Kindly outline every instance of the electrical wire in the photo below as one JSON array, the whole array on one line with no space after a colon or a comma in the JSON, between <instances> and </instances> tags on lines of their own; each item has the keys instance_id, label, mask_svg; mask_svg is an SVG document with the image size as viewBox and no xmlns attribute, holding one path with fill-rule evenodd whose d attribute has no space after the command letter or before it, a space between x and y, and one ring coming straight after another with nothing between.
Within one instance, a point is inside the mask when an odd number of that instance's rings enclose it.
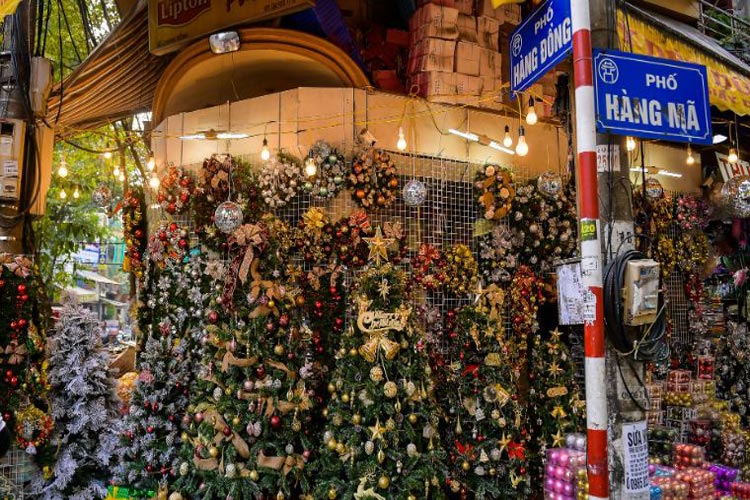
<instances>
[{"instance_id":1,"label":"electrical wire","mask_svg":"<svg viewBox=\"0 0 750 500\"><path fill-rule=\"evenodd\" d=\"M630 327L630 332L626 329L622 296L622 290L628 263L635 260L647 259L644 254L635 250L628 250L615 258L605 267L604 276L604 314L607 336L618 354L625 357L632 356L634 360L654 362L665 360L669 355L669 347L666 341L666 324L665 305L663 304L662 293L659 293L658 309L657 316L654 322L646 327Z\"/></svg>"}]
</instances>

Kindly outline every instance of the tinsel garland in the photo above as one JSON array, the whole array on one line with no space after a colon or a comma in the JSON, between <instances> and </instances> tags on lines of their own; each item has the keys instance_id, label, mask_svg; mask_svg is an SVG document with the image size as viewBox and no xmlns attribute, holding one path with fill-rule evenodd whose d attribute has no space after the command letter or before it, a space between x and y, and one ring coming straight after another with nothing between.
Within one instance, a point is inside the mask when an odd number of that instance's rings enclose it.
<instances>
[{"instance_id":1,"label":"tinsel garland","mask_svg":"<svg viewBox=\"0 0 750 500\"><path fill-rule=\"evenodd\" d=\"M157 201L166 212L172 215L179 215L185 212L189 208L190 200L195 187L195 183L192 174L181 166L176 166L170 163L166 172L160 180L159 189L157 196Z\"/></svg>"},{"instance_id":2,"label":"tinsel garland","mask_svg":"<svg viewBox=\"0 0 750 500\"><path fill-rule=\"evenodd\" d=\"M488 165L476 173L474 181L474 191L477 202L483 209L484 218L497 221L501 220L507 216L511 211L516 193L513 173L509 168L492 165Z\"/></svg>"},{"instance_id":3,"label":"tinsel garland","mask_svg":"<svg viewBox=\"0 0 750 500\"><path fill-rule=\"evenodd\" d=\"M347 179L352 198L365 209L373 209L386 208L392 205L397 197L399 184L397 168L386 151L372 149L366 149L354 159Z\"/></svg>"},{"instance_id":4,"label":"tinsel garland","mask_svg":"<svg viewBox=\"0 0 750 500\"><path fill-rule=\"evenodd\" d=\"M146 208L145 196L142 188L138 187L130 187L126 192L122 204L123 234L126 245L126 254L123 261L123 270L127 272L132 272L139 276L142 274L142 259L147 246L147 223L144 216Z\"/></svg>"},{"instance_id":5,"label":"tinsel garland","mask_svg":"<svg viewBox=\"0 0 750 500\"><path fill-rule=\"evenodd\" d=\"M264 164L259 175L259 181L260 193L265 204L272 208L280 208L285 206L298 194L299 182L301 171L299 160L291 155L284 153L279 153Z\"/></svg>"}]
</instances>

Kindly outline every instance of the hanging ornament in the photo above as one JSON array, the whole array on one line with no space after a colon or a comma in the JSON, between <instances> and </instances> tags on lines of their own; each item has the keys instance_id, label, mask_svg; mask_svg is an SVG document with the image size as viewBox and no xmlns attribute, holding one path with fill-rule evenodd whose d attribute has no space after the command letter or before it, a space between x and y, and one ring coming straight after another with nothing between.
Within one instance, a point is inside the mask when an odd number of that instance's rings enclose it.
<instances>
[{"instance_id":1,"label":"hanging ornament","mask_svg":"<svg viewBox=\"0 0 750 500\"><path fill-rule=\"evenodd\" d=\"M516 192L513 180L513 174L511 170L505 167L501 167L496 165L488 165L476 173L474 186L475 196L478 204L484 208L484 217L489 220L500 220L507 216L511 209Z\"/></svg>"},{"instance_id":2,"label":"hanging ornament","mask_svg":"<svg viewBox=\"0 0 750 500\"><path fill-rule=\"evenodd\" d=\"M284 153L279 153L263 165L259 179L259 183L261 191L261 195L265 203L272 208L278 208L286 206L298 193L298 186L301 170L298 160L292 156Z\"/></svg>"},{"instance_id":3,"label":"hanging ornament","mask_svg":"<svg viewBox=\"0 0 750 500\"><path fill-rule=\"evenodd\" d=\"M316 167L310 176L306 168L306 178L303 184L303 190L315 197L324 198L334 198L343 186L346 167L344 156L339 153L324 141L317 141L311 148L309 152L307 161L312 161Z\"/></svg>"},{"instance_id":4,"label":"hanging ornament","mask_svg":"<svg viewBox=\"0 0 750 500\"><path fill-rule=\"evenodd\" d=\"M112 198L112 194L111 189L107 186L101 183L92 193L92 201L97 207L104 208L108 206Z\"/></svg>"},{"instance_id":5,"label":"hanging ornament","mask_svg":"<svg viewBox=\"0 0 750 500\"><path fill-rule=\"evenodd\" d=\"M219 230L226 234L231 234L242 224L243 218L243 214L241 208L237 203L231 201L227 201L221 203L216 209L214 215L214 220L215 224Z\"/></svg>"},{"instance_id":6,"label":"hanging ornament","mask_svg":"<svg viewBox=\"0 0 750 500\"><path fill-rule=\"evenodd\" d=\"M562 181L559 175L558 175L553 172L545 172L538 177L537 184L537 188L539 192L551 198L556 198L562 189Z\"/></svg>"},{"instance_id":7,"label":"hanging ornament","mask_svg":"<svg viewBox=\"0 0 750 500\"><path fill-rule=\"evenodd\" d=\"M159 183L159 190L157 196L157 201L166 212L173 215L185 212L189 206L190 199L194 189L194 180L192 174L184 168L169 164L167 171Z\"/></svg>"},{"instance_id":8,"label":"hanging ornament","mask_svg":"<svg viewBox=\"0 0 750 500\"><path fill-rule=\"evenodd\" d=\"M348 178L348 183L353 199L363 207L369 209L386 208L392 205L395 200L398 186L397 169L387 152L368 149L354 160Z\"/></svg>"},{"instance_id":9,"label":"hanging ornament","mask_svg":"<svg viewBox=\"0 0 750 500\"><path fill-rule=\"evenodd\" d=\"M664 191L662 186L658 180L654 178L648 178L645 182L645 189L646 197L652 200L660 199L664 195Z\"/></svg>"},{"instance_id":10,"label":"hanging ornament","mask_svg":"<svg viewBox=\"0 0 750 500\"><path fill-rule=\"evenodd\" d=\"M427 189L425 185L422 181L415 179L410 179L405 186L402 193L406 205L410 207L419 207L426 201L427 195Z\"/></svg>"},{"instance_id":11,"label":"hanging ornament","mask_svg":"<svg viewBox=\"0 0 750 500\"><path fill-rule=\"evenodd\" d=\"M724 184L721 191L722 197L726 205L730 208L733 215L737 218L745 218L750 217L750 177L744 176L738 176L732 178Z\"/></svg>"}]
</instances>

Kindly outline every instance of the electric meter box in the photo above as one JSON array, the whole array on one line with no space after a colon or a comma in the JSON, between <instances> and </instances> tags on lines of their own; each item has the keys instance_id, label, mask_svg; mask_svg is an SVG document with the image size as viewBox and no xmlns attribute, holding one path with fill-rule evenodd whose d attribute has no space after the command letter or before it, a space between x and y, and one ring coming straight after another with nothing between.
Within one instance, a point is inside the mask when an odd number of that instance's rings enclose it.
<instances>
[{"instance_id":1,"label":"electric meter box","mask_svg":"<svg viewBox=\"0 0 750 500\"><path fill-rule=\"evenodd\" d=\"M631 326L636 326L650 324L656 320L658 314L659 302L660 267L658 262L651 259L630 260L626 267L623 295L624 305L624 324Z\"/></svg>"},{"instance_id":2,"label":"electric meter box","mask_svg":"<svg viewBox=\"0 0 750 500\"><path fill-rule=\"evenodd\" d=\"M25 124L22 120L2 119L0 122L0 203L14 203L18 201L20 196L22 167L23 164Z\"/></svg>"}]
</instances>

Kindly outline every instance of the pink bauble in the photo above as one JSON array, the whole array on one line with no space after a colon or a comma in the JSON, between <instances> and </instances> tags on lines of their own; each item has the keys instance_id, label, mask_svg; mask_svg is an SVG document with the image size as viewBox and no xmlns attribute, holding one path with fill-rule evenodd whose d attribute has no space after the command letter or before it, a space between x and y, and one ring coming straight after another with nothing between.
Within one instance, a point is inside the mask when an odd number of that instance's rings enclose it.
<instances>
[{"instance_id":1,"label":"pink bauble","mask_svg":"<svg viewBox=\"0 0 750 500\"><path fill-rule=\"evenodd\" d=\"M554 483L555 481L553 477L549 476L548 475L545 479L545 489L548 491L553 491L554 489Z\"/></svg>"},{"instance_id":2,"label":"pink bauble","mask_svg":"<svg viewBox=\"0 0 750 500\"><path fill-rule=\"evenodd\" d=\"M203 417L202 413L198 412L199 413L196 413L194 418L197 423L201 423L203 421Z\"/></svg>"}]
</instances>

